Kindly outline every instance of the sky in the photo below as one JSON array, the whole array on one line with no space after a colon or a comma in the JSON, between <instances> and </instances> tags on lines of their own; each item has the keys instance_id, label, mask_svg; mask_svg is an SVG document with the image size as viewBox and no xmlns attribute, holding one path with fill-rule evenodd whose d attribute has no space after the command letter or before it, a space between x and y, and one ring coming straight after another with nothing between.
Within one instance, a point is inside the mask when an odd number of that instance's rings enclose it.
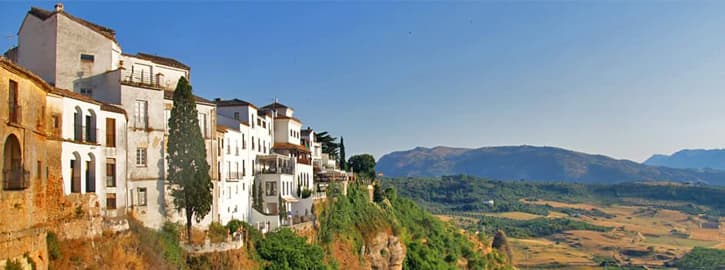
<instances>
[{"instance_id":1,"label":"sky","mask_svg":"<svg viewBox=\"0 0 725 270\"><path fill-rule=\"evenodd\" d=\"M377 158L386 153L422 146L476 147L506 145L547 145L641 162L654 153L668 154L684 148L725 148L725 15L725 2L643 1L388 2L384 1L284 2L64 2L66 12L115 30L124 53L146 52L174 58L192 67L191 78L195 94L208 98L240 98L262 106L275 99L296 109L295 115L313 129L344 137L347 155L370 153ZM14 46L17 32L30 5L52 10L54 2L0 2L0 50Z\"/></svg>"}]
</instances>

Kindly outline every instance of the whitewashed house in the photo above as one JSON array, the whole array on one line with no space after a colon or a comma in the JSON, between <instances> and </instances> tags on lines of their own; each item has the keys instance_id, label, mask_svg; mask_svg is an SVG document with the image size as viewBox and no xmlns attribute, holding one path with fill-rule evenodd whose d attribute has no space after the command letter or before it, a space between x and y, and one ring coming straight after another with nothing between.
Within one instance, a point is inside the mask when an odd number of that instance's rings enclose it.
<instances>
[{"instance_id":1,"label":"whitewashed house","mask_svg":"<svg viewBox=\"0 0 725 270\"><path fill-rule=\"evenodd\" d=\"M110 217L122 216L126 213L127 201L125 189L126 185L126 140L125 133L127 120L125 111L119 107L98 101L86 96L66 90L56 88L46 96L46 104L53 111L62 111L62 115L54 115L52 121L54 127L60 129L59 135L62 140L61 147L61 170L63 181L63 191L65 195L78 194L96 194L98 202L103 214Z\"/></svg>"},{"instance_id":2,"label":"whitewashed house","mask_svg":"<svg viewBox=\"0 0 725 270\"><path fill-rule=\"evenodd\" d=\"M216 117L216 107L214 103L198 96L194 96L195 100L198 117L199 127L203 138L206 151L206 160L210 167L209 173L213 186L213 203L219 202L218 196L220 191L217 167L213 165L217 164L217 139L216 134L217 130ZM177 211L172 205L173 199L170 195L169 188L167 184L165 194L165 205L169 206L166 210L168 219L173 222L186 222L185 213ZM167 143L169 131L168 126L168 121L171 116L171 112L173 108L173 97L174 91L168 90L164 90L164 130L166 136L164 140ZM218 207L212 207L212 211L199 222L194 221L194 226L201 227L206 227L212 222L219 222ZM168 152L164 151L164 168L167 168L168 161L166 159ZM161 78L167 78L161 73L156 74L162 74ZM176 83L173 83L173 87L176 88ZM157 68L151 70L160 71ZM180 73L175 75L184 76ZM166 175L166 171L163 171L164 175ZM179 77L174 79L178 81ZM162 67L167 69L170 67ZM172 86L169 82L168 86Z\"/></svg>"}]
</instances>

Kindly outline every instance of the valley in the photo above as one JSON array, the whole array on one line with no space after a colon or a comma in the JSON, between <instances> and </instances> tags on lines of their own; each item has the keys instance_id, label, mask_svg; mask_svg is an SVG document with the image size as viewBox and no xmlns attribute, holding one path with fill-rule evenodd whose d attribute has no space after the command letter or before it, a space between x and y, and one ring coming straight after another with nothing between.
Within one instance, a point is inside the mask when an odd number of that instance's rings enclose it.
<instances>
[{"instance_id":1,"label":"valley","mask_svg":"<svg viewBox=\"0 0 725 270\"><path fill-rule=\"evenodd\" d=\"M563 183L533 183L522 181L503 182L463 176L417 179L388 179L385 183L397 187L401 195L408 196L438 215L438 217L472 233L478 232L488 237L500 229L506 232L513 250L515 265L521 269L559 268L576 269L598 268L605 265L627 267L674 267L695 247L711 249L725 249L725 220L721 216L724 189L717 187L686 185L675 183L631 183L611 185L590 185ZM713 192L721 195L707 196L708 200L697 200L695 195L712 194ZM438 195L426 192L434 189ZM485 204L492 199L493 205Z\"/></svg>"}]
</instances>

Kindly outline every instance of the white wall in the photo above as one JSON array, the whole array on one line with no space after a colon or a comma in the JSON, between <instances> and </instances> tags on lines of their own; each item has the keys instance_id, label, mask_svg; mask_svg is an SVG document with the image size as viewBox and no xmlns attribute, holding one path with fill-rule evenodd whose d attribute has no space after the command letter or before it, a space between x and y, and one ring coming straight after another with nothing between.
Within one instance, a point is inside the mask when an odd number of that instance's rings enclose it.
<instances>
[{"instance_id":1,"label":"white wall","mask_svg":"<svg viewBox=\"0 0 725 270\"><path fill-rule=\"evenodd\" d=\"M57 21L56 16L51 17L44 21L32 15L28 14L25 18L18 34L18 63L36 74L51 84L54 84L56 80L55 70L56 64L56 60L55 56L56 52L56 38L57 30L56 25Z\"/></svg>"},{"instance_id":2,"label":"white wall","mask_svg":"<svg viewBox=\"0 0 725 270\"><path fill-rule=\"evenodd\" d=\"M76 84L79 75L83 78L87 78L113 70L114 48L118 48L113 41L98 33L59 13L60 14L54 16L57 20L57 28L56 71L56 76L55 85L58 87L71 90L78 92L80 86ZM80 58L81 54L89 54L94 56L94 61L90 69L84 71Z\"/></svg>"}]
</instances>

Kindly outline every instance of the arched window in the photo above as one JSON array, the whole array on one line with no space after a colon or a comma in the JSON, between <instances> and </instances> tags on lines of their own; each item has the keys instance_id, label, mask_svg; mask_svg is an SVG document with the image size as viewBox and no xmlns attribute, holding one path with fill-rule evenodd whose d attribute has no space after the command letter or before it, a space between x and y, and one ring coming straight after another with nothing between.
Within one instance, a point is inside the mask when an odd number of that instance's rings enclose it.
<instances>
[{"instance_id":1,"label":"arched window","mask_svg":"<svg viewBox=\"0 0 725 270\"><path fill-rule=\"evenodd\" d=\"M21 190L27 188L29 184L26 173L24 171L22 164L22 150L19 141L16 136L11 134L5 139L3 154L3 190Z\"/></svg>"}]
</instances>

